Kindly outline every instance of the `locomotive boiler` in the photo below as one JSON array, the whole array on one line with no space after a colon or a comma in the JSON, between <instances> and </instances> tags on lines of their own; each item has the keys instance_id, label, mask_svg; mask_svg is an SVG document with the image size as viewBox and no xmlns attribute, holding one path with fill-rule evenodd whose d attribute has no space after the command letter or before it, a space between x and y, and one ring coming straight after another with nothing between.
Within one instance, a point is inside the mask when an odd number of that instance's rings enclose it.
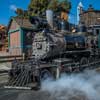
<instances>
[{"instance_id":1,"label":"locomotive boiler","mask_svg":"<svg viewBox=\"0 0 100 100\"><path fill-rule=\"evenodd\" d=\"M60 54L58 53L65 51L66 47L66 42L64 38L63 34L59 33L56 33L52 31L51 32L49 31L43 30L43 31L36 34L34 38L33 44L32 48L33 46L33 55L35 55L35 58L46 58L47 57L48 58L52 56L56 56Z\"/></svg>"},{"instance_id":2,"label":"locomotive boiler","mask_svg":"<svg viewBox=\"0 0 100 100\"><path fill-rule=\"evenodd\" d=\"M76 34L75 35L70 33L71 34L63 34L62 32L58 32L51 30L53 31L48 30L44 30L42 31L35 34L37 35L35 35L32 47L33 53L32 55L36 56L34 57L39 59L43 58L41 59L48 58L59 57L62 52L71 51L69 50L73 51L78 50L82 50L86 49L85 46L85 39L86 39L84 35L80 35Z\"/></svg>"}]
</instances>

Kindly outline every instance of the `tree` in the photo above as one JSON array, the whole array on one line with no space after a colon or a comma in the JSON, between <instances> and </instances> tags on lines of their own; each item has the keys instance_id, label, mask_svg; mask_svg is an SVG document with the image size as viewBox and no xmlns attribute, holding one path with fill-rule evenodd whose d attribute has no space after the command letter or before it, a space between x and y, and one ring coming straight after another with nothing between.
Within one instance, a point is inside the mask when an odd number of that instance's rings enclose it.
<instances>
[{"instance_id":1,"label":"tree","mask_svg":"<svg viewBox=\"0 0 100 100\"><path fill-rule=\"evenodd\" d=\"M14 12L17 14L17 17L22 17L20 18L24 17L22 18L28 18L29 17L28 12L27 10L24 10L20 8L16 8L18 9Z\"/></svg>"},{"instance_id":2,"label":"tree","mask_svg":"<svg viewBox=\"0 0 100 100\"><path fill-rule=\"evenodd\" d=\"M70 2L67 0L51 0L50 4L49 4L48 8L53 10L54 12L58 12L62 11L69 12L71 8L71 2Z\"/></svg>"},{"instance_id":3,"label":"tree","mask_svg":"<svg viewBox=\"0 0 100 100\"><path fill-rule=\"evenodd\" d=\"M15 12L18 16L22 16L24 11L22 10L24 9L18 8L17 9Z\"/></svg>"},{"instance_id":4,"label":"tree","mask_svg":"<svg viewBox=\"0 0 100 100\"><path fill-rule=\"evenodd\" d=\"M71 8L71 2L68 1L68 0L64 0L61 2L60 3L61 10L66 12L69 13Z\"/></svg>"},{"instance_id":5,"label":"tree","mask_svg":"<svg viewBox=\"0 0 100 100\"><path fill-rule=\"evenodd\" d=\"M55 14L61 14L61 12L64 12L67 13L65 12L69 13L71 8L71 2L70 4L69 0L31 0L29 5L28 6L28 10L27 11L21 10L23 9L18 8L16 12L18 16L22 16L26 17L33 16L41 16L45 15L46 10L49 9L53 10Z\"/></svg>"},{"instance_id":6,"label":"tree","mask_svg":"<svg viewBox=\"0 0 100 100\"><path fill-rule=\"evenodd\" d=\"M58 0L51 0L48 6L48 9L50 9L54 11L55 12L59 11L58 10L59 4L58 5Z\"/></svg>"},{"instance_id":7,"label":"tree","mask_svg":"<svg viewBox=\"0 0 100 100\"><path fill-rule=\"evenodd\" d=\"M29 3L28 9L29 15L34 16L35 14L35 16L44 14L44 13L46 10L48 6L48 2L49 4L48 0L31 0L30 5Z\"/></svg>"},{"instance_id":8,"label":"tree","mask_svg":"<svg viewBox=\"0 0 100 100\"><path fill-rule=\"evenodd\" d=\"M62 19L68 21L68 13L70 12L71 6L71 2L70 2L67 0L51 0L50 4L49 4L48 8L53 10L56 16L58 16Z\"/></svg>"}]
</instances>

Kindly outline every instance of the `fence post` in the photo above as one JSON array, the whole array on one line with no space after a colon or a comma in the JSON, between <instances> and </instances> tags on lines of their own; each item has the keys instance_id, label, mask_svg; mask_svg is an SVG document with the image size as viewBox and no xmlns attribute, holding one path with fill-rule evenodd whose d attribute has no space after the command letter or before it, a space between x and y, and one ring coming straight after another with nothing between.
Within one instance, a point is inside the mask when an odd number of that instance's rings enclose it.
<instances>
[{"instance_id":1,"label":"fence post","mask_svg":"<svg viewBox=\"0 0 100 100\"><path fill-rule=\"evenodd\" d=\"M22 54L23 60L24 62L25 59L25 53Z\"/></svg>"}]
</instances>

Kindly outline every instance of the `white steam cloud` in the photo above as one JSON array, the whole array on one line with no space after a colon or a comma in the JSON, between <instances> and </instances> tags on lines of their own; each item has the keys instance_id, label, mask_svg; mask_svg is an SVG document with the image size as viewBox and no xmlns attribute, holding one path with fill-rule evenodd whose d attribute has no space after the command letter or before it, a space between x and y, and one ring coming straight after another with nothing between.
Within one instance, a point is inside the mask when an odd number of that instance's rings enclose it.
<instances>
[{"instance_id":1,"label":"white steam cloud","mask_svg":"<svg viewBox=\"0 0 100 100\"><path fill-rule=\"evenodd\" d=\"M80 74L76 74L68 75L63 74L60 79L59 79L55 81L53 81L47 80L42 83L42 89L43 91L47 91L50 92L51 95L56 97L57 99L58 100L100 100L100 74L94 71L87 71L85 72Z\"/></svg>"},{"instance_id":2,"label":"white steam cloud","mask_svg":"<svg viewBox=\"0 0 100 100\"><path fill-rule=\"evenodd\" d=\"M10 5L10 10L15 11L17 10L17 6L15 5Z\"/></svg>"}]
</instances>

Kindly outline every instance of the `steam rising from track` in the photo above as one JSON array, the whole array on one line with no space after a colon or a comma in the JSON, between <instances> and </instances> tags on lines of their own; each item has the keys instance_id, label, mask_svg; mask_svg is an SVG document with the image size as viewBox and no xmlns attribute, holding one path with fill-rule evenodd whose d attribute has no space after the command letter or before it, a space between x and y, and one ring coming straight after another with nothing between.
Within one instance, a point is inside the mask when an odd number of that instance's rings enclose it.
<instances>
[{"instance_id":1,"label":"steam rising from track","mask_svg":"<svg viewBox=\"0 0 100 100\"><path fill-rule=\"evenodd\" d=\"M51 93L50 94L58 98L57 100L100 100L100 74L94 71L85 71L85 72L78 74L67 75L65 74L61 75L61 78L55 81L47 80L42 83L42 89L43 91L47 91Z\"/></svg>"}]
</instances>

